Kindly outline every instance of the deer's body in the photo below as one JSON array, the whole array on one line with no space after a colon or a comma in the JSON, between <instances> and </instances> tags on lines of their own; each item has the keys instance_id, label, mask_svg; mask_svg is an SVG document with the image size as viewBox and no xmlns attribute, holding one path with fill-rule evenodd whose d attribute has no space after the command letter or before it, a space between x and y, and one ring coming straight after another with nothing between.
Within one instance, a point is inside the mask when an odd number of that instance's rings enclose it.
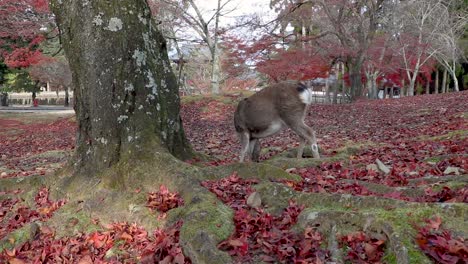
<instances>
[{"instance_id":1,"label":"deer's body","mask_svg":"<svg viewBox=\"0 0 468 264\"><path fill-rule=\"evenodd\" d=\"M317 144L313 130L304 123L307 106L312 102L312 91L300 82L282 82L267 87L248 98L243 99L238 106L234 116L234 122L236 130L239 135L241 143L241 148L240 161L242 162L247 154L251 154L252 160L258 161L260 150L260 144L258 139L274 135L286 127L290 127L301 139L301 143L298 152L298 157L302 157L304 147L306 143L311 144L314 157L319 159Z\"/></svg>"}]
</instances>

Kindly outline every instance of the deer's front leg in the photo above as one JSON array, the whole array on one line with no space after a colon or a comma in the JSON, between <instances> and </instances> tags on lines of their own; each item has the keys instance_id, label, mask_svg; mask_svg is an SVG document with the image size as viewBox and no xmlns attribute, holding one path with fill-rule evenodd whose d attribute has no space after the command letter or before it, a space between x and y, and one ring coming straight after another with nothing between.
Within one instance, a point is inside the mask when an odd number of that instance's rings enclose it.
<instances>
[{"instance_id":1,"label":"deer's front leg","mask_svg":"<svg viewBox=\"0 0 468 264\"><path fill-rule=\"evenodd\" d=\"M311 144L312 152L313 157L318 159L320 157L318 149L318 146L315 134L315 132L309 127L302 122L298 124L290 126L293 131L301 138L301 140L297 155L297 158L302 158L303 150L305 146L306 143Z\"/></svg>"}]
</instances>

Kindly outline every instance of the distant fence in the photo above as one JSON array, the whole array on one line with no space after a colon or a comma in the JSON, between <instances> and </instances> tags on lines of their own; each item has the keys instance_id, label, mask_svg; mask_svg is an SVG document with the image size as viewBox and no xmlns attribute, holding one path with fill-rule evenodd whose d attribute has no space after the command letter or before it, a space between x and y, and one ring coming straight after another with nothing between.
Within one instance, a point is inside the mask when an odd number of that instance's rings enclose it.
<instances>
[{"instance_id":1,"label":"distant fence","mask_svg":"<svg viewBox=\"0 0 468 264\"><path fill-rule=\"evenodd\" d=\"M36 94L36 98L39 105L63 105L65 101L65 94L64 90L59 92L41 92ZM10 105L33 105L32 98L32 93L8 93L8 101ZM69 92L69 102L72 106L73 98L73 92Z\"/></svg>"},{"instance_id":2,"label":"distant fence","mask_svg":"<svg viewBox=\"0 0 468 264\"><path fill-rule=\"evenodd\" d=\"M340 93L338 93L335 97L332 91L327 96L326 92L318 91L313 91L312 94L313 94L312 99L312 103L317 104L332 104L334 103L338 104L349 103L350 99L349 95Z\"/></svg>"}]
</instances>

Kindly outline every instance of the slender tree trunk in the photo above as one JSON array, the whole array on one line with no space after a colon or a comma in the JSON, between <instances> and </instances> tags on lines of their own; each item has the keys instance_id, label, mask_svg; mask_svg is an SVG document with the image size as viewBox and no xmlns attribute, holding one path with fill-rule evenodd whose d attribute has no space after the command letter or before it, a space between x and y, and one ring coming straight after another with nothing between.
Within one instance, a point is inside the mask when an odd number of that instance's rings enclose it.
<instances>
[{"instance_id":1,"label":"slender tree trunk","mask_svg":"<svg viewBox=\"0 0 468 264\"><path fill-rule=\"evenodd\" d=\"M329 103L331 102L330 91L329 82L328 78L329 80L329 74L328 72L326 73L325 86L326 98L326 102Z\"/></svg>"},{"instance_id":2,"label":"slender tree trunk","mask_svg":"<svg viewBox=\"0 0 468 264\"><path fill-rule=\"evenodd\" d=\"M0 95L0 106L8 106L8 93L4 92L1 92Z\"/></svg>"},{"instance_id":3,"label":"slender tree trunk","mask_svg":"<svg viewBox=\"0 0 468 264\"><path fill-rule=\"evenodd\" d=\"M361 72L362 62L361 64L358 60L357 62L351 64L349 74L350 74L351 90L351 96L352 100L355 100L362 96L362 79Z\"/></svg>"},{"instance_id":4,"label":"slender tree trunk","mask_svg":"<svg viewBox=\"0 0 468 264\"><path fill-rule=\"evenodd\" d=\"M400 92L400 97L408 95L406 93L406 88L405 81L404 77L401 82L402 86Z\"/></svg>"},{"instance_id":5,"label":"slender tree trunk","mask_svg":"<svg viewBox=\"0 0 468 264\"><path fill-rule=\"evenodd\" d=\"M439 69L436 69L435 85L435 94L438 94L439 92Z\"/></svg>"},{"instance_id":6,"label":"slender tree trunk","mask_svg":"<svg viewBox=\"0 0 468 264\"><path fill-rule=\"evenodd\" d=\"M424 93L429 94L430 94L430 82L429 78L427 78L426 87L426 92Z\"/></svg>"},{"instance_id":7,"label":"slender tree trunk","mask_svg":"<svg viewBox=\"0 0 468 264\"><path fill-rule=\"evenodd\" d=\"M66 85L64 88L65 92L65 96L64 105L65 107L69 107L69 89Z\"/></svg>"},{"instance_id":8,"label":"slender tree trunk","mask_svg":"<svg viewBox=\"0 0 468 264\"><path fill-rule=\"evenodd\" d=\"M64 50L70 64L75 101L74 107L78 124L77 138L74 162L76 173L93 176L124 159L128 159L166 150L180 158L187 157L191 151L184 133L179 112L179 98L176 78L172 72L167 54L166 43L152 19L150 10L146 0L90 1L85 4L81 1L69 0L51 0L51 8L56 17Z\"/></svg>"},{"instance_id":9,"label":"slender tree trunk","mask_svg":"<svg viewBox=\"0 0 468 264\"><path fill-rule=\"evenodd\" d=\"M346 83L344 79L345 72L346 68L345 70L345 64L343 61L341 64L341 77L340 75L341 83L341 89L342 101L345 98L346 94Z\"/></svg>"},{"instance_id":10,"label":"slender tree trunk","mask_svg":"<svg viewBox=\"0 0 468 264\"><path fill-rule=\"evenodd\" d=\"M447 79L447 70L444 69L442 83L442 93L446 93Z\"/></svg>"},{"instance_id":11,"label":"slender tree trunk","mask_svg":"<svg viewBox=\"0 0 468 264\"><path fill-rule=\"evenodd\" d=\"M333 104L337 104L338 102L337 103L338 99L337 101L338 97L339 89L340 84L338 82L334 84L333 87Z\"/></svg>"},{"instance_id":12,"label":"slender tree trunk","mask_svg":"<svg viewBox=\"0 0 468 264\"><path fill-rule=\"evenodd\" d=\"M452 76L454 83L454 91L459 92L459 85L457 77L455 71L452 71Z\"/></svg>"},{"instance_id":13,"label":"slender tree trunk","mask_svg":"<svg viewBox=\"0 0 468 264\"><path fill-rule=\"evenodd\" d=\"M394 87L393 85L390 89L390 98L393 98L394 96Z\"/></svg>"},{"instance_id":14,"label":"slender tree trunk","mask_svg":"<svg viewBox=\"0 0 468 264\"><path fill-rule=\"evenodd\" d=\"M218 30L219 20L221 5L221 0L218 0L217 12L215 16L215 28L213 45L212 60L212 64L211 85L211 90L213 94L219 94L220 92L219 82L220 78L220 72L219 57L218 36Z\"/></svg>"},{"instance_id":15,"label":"slender tree trunk","mask_svg":"<svg viewBox=\"0 0 468 264\"><path fill-rule=\"evenodd\" d=\"M416 75L413 75L410 80L410 81L407 92L408 92L407 95L410 96L414 96L415 94L416 77Z\"/></svg>"}]
</instances>

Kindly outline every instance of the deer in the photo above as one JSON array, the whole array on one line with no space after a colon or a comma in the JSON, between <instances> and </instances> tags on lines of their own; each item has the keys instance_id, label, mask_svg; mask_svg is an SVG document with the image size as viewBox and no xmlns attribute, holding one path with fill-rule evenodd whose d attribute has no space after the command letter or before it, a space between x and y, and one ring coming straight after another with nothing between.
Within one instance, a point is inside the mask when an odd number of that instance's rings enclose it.
<instances>
[{"instance_id":1,"label":"deer","mask_svg":"<svg viewBox=\"0 0 468 264\"><path fill-rule=\"evenodd\" d=\"M270 85L251 96L243 99L239 102L234 115L234 126L240 140L241 146L239 161L244 162L246 155L250 155L252 161L259 162L261 147L259 139L268 137L276 134L286 127L290 128L300 137L300 144L297 153L297 158L302 158L304 149L307 144L311 145L313 158L320 158L315 131L304 123L305 116L309 105L312 103L313 94L311 89L301 82L294 81L285 81Z\"/></svg>"}]
</instances>

